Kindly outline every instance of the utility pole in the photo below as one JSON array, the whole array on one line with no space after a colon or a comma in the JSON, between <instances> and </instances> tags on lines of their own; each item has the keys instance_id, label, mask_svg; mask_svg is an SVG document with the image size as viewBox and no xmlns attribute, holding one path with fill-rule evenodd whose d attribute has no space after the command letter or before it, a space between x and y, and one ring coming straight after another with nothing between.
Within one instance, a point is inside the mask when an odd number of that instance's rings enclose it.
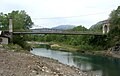
<instances>
[{"instance_id":1,"label":"utility pole","mask_svg":"<svg viewBox=\"0 0 120 76\"><path fill-rule=\"evenodd\" d=\"M12 17L10 17L9 20L9 27L10 39L10 43L14 42L13 41L13 28L12 21Z\"/></svg>"}]
</instances>

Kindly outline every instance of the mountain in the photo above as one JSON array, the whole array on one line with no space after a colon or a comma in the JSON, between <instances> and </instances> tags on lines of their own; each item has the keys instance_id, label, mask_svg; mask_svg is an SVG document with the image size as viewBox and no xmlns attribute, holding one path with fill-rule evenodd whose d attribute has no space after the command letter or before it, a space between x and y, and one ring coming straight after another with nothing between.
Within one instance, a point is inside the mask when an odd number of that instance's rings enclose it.
<instances>
[{"instance_id":1,"label":"mountain","mask_svg":"<svg viewBox=\"0 0 120 76\"><path fill-rule=\"evenodd\" d=\"M102 28L104 24L108 24L108 20L102 20L104 21L100 21L93 25L88 29L92 30L102 30Z\"/></svg>"},{"instance_id":2,"label":"mountain","mask_svg":"<svg viewBox=\"0 0 120 76\"><path fill-rule=\"evenodd\" d=\"M63 30L72 29L76 26L72 25L60 25L52 28L52 29L56 29Z\"/></svg>"}]
</instances>

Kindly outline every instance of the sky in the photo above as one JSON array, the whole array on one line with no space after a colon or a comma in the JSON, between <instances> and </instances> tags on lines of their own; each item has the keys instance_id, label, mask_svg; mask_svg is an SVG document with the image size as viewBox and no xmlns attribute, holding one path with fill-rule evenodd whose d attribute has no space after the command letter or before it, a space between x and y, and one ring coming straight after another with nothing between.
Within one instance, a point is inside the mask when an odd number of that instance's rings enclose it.
<instances>
[{"instance_id":1,"label":"sky","mask_svg":"<svg viewBox=\"0 0 120 76\"><path fill-rule=\"evenodd\" d=\"M109 15L110 14L112 10L117 9L117 8L120 4L120 0L0 0L0 12L7 13L9 13L13 11L14 10L25 10L26 12L31 18L34 23L33 29L34 28L49 28L54 27L60 25L76 25L74 26L82 25L88 28L93 25L100 21L107 19L108 19Z\"/></svg>"}]
</instances>

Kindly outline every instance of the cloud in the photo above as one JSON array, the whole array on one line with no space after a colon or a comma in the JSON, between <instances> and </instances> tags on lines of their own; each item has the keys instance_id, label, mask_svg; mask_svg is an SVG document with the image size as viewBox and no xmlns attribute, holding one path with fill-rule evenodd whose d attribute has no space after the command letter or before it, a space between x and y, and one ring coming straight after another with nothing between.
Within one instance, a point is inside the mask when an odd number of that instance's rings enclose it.
<instances>
[{"instance_id":1,"label":"cloud","mask_svg":"<svg viewBox=\"0 0 120 76\"><path fill-rule=\"evenodd\" d=\"M35 24L44 27L51 27L56 26L62 24L70 24L79 25L83 25L88 28L92 25L99 21L103 20L108 18L109 15L112 10L117 8L118 5L119 7L119 0L1 0L0 5L0 12L2 12L7 13L12 11L13 10L25 10L31 17ZM70 17L72 16L80 16L78 17L67 18L45 19L41 19L39 18L43 18L60 17ZM36 18L38 19L35 19Z\"/></svg>"}]
</instances>

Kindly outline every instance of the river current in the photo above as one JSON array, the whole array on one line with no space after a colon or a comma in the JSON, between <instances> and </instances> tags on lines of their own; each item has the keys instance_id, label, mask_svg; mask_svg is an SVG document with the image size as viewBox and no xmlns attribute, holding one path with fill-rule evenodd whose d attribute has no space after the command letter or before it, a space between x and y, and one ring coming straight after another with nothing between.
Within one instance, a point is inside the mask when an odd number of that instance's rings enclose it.
<instances>
[{"instance_id":1,"label":"river current","mask_svg":"<svg viewBox=\"0 0 120 76\"><path fill-rule=\"evenodd\" d=\"M108 57L99 56L89 55L84 55L77 52L70 52L56 51L48 49L42 48L35 48L30 52L36 55L47 57L55 59L64 64L71 65L69 66L74 66L81 69L83 71L92 71L96 74L94 75L101 76L120 76L120 59L116 58Z\"/></svg>"}]
</instances>

